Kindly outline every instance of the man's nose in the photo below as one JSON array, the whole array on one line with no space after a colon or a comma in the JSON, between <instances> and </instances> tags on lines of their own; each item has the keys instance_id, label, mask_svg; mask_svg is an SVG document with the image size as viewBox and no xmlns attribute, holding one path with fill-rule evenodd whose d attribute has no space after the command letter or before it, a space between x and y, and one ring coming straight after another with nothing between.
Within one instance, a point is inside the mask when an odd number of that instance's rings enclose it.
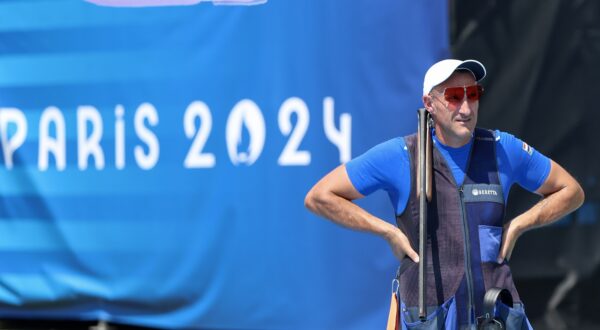
<instances>
[{"instance_id":1,"label":"man's nose","mask_svg":"<svg viewBox=\"0 0 600 330\"><path fill-rule=\"evenodd\" d=\"M466 96L465 96L462 101L459 109L459 113L466 115L468 115L472 113L474 104L476 102L469 102Z\"/></svg>"}]
</instances>

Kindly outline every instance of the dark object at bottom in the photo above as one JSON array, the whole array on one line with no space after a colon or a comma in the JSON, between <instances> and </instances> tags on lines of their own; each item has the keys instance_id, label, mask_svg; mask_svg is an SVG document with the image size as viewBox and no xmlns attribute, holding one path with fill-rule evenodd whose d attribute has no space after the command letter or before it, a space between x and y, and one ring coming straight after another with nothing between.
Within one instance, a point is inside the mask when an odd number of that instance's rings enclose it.
<instances>
[{"instance_id":1,"label":"dark object at bottom","mask_svg":"<svg viewBox=\"0 0 600 330\"><path fill-rule=\"evenodd\" d=\"M506 329L506 325L500 318L494 317L494 312L496 304L498 300L509 307L513 307L513 301L512 296L509 291L505 289L495 288L490 288L486 293L484 297L484 302L483 306L484 312L483 316L477 318L477 330L501 330Z\"/></svg>"},{"instance_id":2,"label":"dark object at bottom","mask_svg":"<svg viewBox=\"0 0 600 330\"><path fill-rule=\"evenodd\" d=\"M100 321L86 321L64 320L51 320L37 319L33 320L15 319L2 319L0 322L0 330L160 330L155 328L142 327L118 324Z\"/></svg>"}]
</instances>

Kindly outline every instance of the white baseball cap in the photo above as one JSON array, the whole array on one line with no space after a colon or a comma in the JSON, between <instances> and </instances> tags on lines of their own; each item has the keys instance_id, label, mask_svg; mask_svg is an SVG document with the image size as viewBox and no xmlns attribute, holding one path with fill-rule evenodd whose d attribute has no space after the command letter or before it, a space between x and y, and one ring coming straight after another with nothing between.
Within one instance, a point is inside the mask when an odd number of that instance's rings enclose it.
<instances>
[{"instance_id":1,"label":"white baseball cap","mask_svg":"<svg viewBox=\"0 0 600 330\"><path fill-rule=\"evenodd\" d=\"M436 63L429 68L425 75L423 85L423 95L427 95L434 87L440 84L450 77L455 70L464 69L470 71L473 75L476 81L478 82L486 76L486 70L482 63L476 60L469 59L463 61L455 59L446 59Z\"/></svg>"}]
</instances>

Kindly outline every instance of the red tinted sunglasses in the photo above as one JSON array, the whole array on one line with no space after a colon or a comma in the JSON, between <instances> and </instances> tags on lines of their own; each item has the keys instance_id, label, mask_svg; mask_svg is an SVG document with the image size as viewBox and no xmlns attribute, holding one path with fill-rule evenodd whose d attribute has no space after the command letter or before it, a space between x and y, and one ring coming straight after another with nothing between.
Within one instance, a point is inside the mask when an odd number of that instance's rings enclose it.
<instances>
[{"instance_id":1,"label":"red tinted sunglasses","mask_svg":"<svg viewBox=\"0 0 600 330\"><path fill-rule=\"evenodd\" d=\"M475 101L479 100L482 94L484 89L481 85L470 85L472 86L456 87L449 87L444 90L444 97L446 101L453 103L458 103L463 101L465 93L468 101Z\"/></svg>"}]
</instances>

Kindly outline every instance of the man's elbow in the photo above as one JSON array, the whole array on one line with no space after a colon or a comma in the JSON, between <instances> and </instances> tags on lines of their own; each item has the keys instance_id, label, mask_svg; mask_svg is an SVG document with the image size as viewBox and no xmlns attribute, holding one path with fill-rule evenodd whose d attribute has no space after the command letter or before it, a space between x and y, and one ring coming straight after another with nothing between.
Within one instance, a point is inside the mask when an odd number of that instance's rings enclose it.
<instances>
[{"instance_id":1,"label":"man's elbow","mask_svg":"<svg viewBox=\"0 0 600 330\"><path fill-rule=\"evenodd\" d=\"M584 203L585 199L585 193L581 186L577 183L575 187L575 191L573 199L576 206L576 208L578 208Z\"/></svg>"},{"instance_id":2,"label":"man's elbow","mask_svg":"<svg viewBox=\"0 0 600 330\"><path fill-rule=\"evenodd\" d=\"M319 194L314 187L306 194L304 201L304 206L309 210L316 213L318 201L318 196Z\"/></svg>"},{"instance_id":3,"label":"man's elbow","mask_svg":"<svg viewBox=\"0 0 600 330\"><path fill-rule=\"evenodd\" d=\"M314 213L319 214L319 210L323 208L327 204L328 200L328 195L326 191L317 187L313 187L307 194L305 197L304 204L306 208Z\"/></svg>"},{"instance_id":4,"label":"man's elbow","mask_svg":"<svg viewBox=\"0 0 600 330\"><path fill-rule=\"evenodd\" d=\"M306 195L304 201L304 206L308 209L312 211L313 211L315 202L314 201L313 192L312 188Z\"/></svg>"}]
</instances>

